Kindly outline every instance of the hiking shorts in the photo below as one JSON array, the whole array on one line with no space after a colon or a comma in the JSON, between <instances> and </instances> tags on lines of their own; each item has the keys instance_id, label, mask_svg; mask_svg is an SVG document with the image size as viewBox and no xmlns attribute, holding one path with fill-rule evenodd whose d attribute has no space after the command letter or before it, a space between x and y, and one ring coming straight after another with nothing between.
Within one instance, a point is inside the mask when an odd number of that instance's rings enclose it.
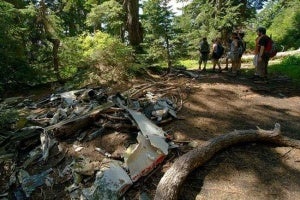
<instances>
[{"instance_id":1,"label":"hiking shorts","mask_svg":"<svg viewBox=\"0 0 300 200\"><path fill-rule=\"evenodd\" d=\"M209 53L200 53L200 58L199 62L204 61L204 62L208 60L209 56Z\"/></svg>"},{"instance_id":2,"label":"hiking shorts","mask_svg":"<svg viewBox=\"0 0 300 200\"><path fill-rule=\"evenodd\" d=\"M240 58L238 53L230 53L230 59L234 62L238 62Z\"/></svg>"}]
</instances>

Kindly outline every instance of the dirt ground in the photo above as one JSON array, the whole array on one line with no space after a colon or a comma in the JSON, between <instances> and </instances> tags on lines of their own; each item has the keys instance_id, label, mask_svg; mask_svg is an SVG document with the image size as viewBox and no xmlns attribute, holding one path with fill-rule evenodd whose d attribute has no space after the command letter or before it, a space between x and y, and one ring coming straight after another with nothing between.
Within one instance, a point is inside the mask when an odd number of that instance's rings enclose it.
<instances>
[{"instance_id":1,"label":"dirt ground","mask_svg":"<svg viewBox=\"0 0 300 200\"><path fill-rule=\"evenodd\" d=\"M125 199L135 200L140 199L153 199L156 187L160 179L176 158L192 149L188 144L199 144L212 138L236 130L256 129L257 126L263 129L270 130L274 128L275 123L280 123L282 134L295 139L300 139L300 91L288 81L279 80L275 77L266 84L257 84L243 74L238 77L228 76L227 72L218 73L206 72L201 72L198 79L182 76L160 77L154 81L168 80L168 83L180 88L181 94L184 100L183 106L177 114L179 118L161 126L172 138L179 147L171 150L165 161L146 177L142 178L131 187L124 196ZM207 163L191 173L180 190L180 200L223 199L287 199L291 200L300 199L300 150L289 147L282 147L261 143L246 143L231 147L220 152ZM116 155L124 151L127 146L134 141L135 135L112 131L112 132L83 145L84 149L80 154L100 162L103 158L93 150L95 146L102 146L107 151ZM61 180L51 188L43 187L33 193L32 199L70 199L67 192L62 189L71 184L68 180ZM72 157L76 157L79 153L72 150L73 141L66 140L61 143L61 147L67 149L69 158L62 161L59 155L51 156L48 164L33 167L28 171L32 173L36 170L48 169L51 165L58 167L69 162ZM124 86L124 90L134 84L134 81ZM139 79L139 83L148 81ZM0 182L8 180L2 177Z\"/></svg>"},{"instance_id":2,"label":"dirt ground","mask_svg":"<svg viewBox=\"0 0 300 200\"><path fill-rule=\"evenodd\" d=\"M195 141L199 144L221 134L225 134L234 130L244 130L260 128L269 130L273 129L275 123L280 123L283 134L292 138L300 139L300 92L289 83L284 81L277 81L275 77L269 79L269 84L255 84L248 76L231 77L224 73L209 73L201 73L199 79L175 78L176 83L184 86L187 97L182 109L178 114L181 119L164 126L163 129L173 135L176 141ZM281 147L259 143L246 143L229 148L219 153L207 163L191 173L181 189L180 200L221 199L300 199L300 150L289 147ZM141 186L134 187L133 191L140 190L148 191L151 197L161 177L173 162L173 158L164 163L156 173L148 178ZM171 154L175 158L188 150L185 145Z\"/></svg>"}]
</instances>

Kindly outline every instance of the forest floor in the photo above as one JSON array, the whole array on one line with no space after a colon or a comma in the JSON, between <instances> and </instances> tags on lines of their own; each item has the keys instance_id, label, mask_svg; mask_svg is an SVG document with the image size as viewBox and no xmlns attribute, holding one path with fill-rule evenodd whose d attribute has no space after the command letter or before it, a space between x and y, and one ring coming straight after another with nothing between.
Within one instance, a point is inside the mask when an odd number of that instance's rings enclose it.
<instances>
[{"instance_id":1,"label":"forest floor","mask_svg":"<svg viewBox=\"0 0 300 200\"><path fill-rule=\"evenodd\" d=\"M300 139L300 90L294 86L291 82L271 77L268 83L262 84L255 83L242 73L239 77L228 76L228 72L216 73L208 72L199 72L199 78L195 79L183 76L171 77L157 77L156 82L165 80L181 89L184 100L183 107L177 114L179 119L174 120L167 124L160 126L168 132L180 147L172 150L163 163L156 168L153 173L135 183L125 194L125 199L153 199L158 182L177 157L192 149L187 143L200 144L214 137L236 130L246 130L260 128L270 130L274 128L275 123L280 123L283 135L296 139ZM281 147L264 143L245 143L228 148L220 152L204 165L198 168L190 174L181 189L180 196L181 200L204 199L278 199L287 200L300 199L300 150L289 147ZM113 134L99 138L91 143L84 145L86 149L80 153L98 160L98 156L93 151L93 144L100 144L110 152L111 148L124 149L124 135ZM67 193L62 189L70 183L66 181L65 186L56 185L50 190L37 191L33 194L34 199L69 199ZM132 80L128 85L123 86L124 90L136 83ZM70 152L76 154L70 144ZM144 80L138 80L139 84L148 81Z\"/></svg>"},{"instance_id":2,"label":"forest floor","mask_svg":"<svg viewBox=\"0 0 300 200\"><path fill-rule=\"evenodd\" d=\"M173 80L179 85L186 85L187 93L188 94L182 109L178 114L182 120L176 120L163 127L164 130L170 130L176 141L195 141L199 144L212 138L236 130L256 129L257 126L263 129L273 129L275 123L280 123L282 130L282 134L295 139L300 139L300 90L291 83L283 81L277 81L275 77L271 78L267 84L258 84L244 75L237 77L228 76L226 72L220 73L200 72L200 79L188 81L184 78ZM185 182L181 190L180 199L185 200L198 199L291 199L300 199L300 150L289 147L280 147L268 144L258 143L247 143L237 145L220 152L208 162L191 173ZM145 190L155 191L157 183L174 160L165 163L158 172L148 179L144 186ZM178 151L176 157L183 152Z\"/></svg>"}]
</instances>

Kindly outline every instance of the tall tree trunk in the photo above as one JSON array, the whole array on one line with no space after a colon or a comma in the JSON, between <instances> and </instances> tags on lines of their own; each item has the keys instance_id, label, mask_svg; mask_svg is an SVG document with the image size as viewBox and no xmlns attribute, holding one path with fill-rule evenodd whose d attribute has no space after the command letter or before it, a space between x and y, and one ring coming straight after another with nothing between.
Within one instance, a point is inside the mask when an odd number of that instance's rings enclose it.
<instances>
[{"instance_id":1,"label":"tall tree trunk","mask_svg":"<svg viewBox=\"0 0 300 200\"><path fill-rule=\"evenodd\" d=\"M168 68L168 72L172 71L171 70L172 65L170 51L169 36L168 38L167 32L165 38L166 43L167 57Z\"/></svg>"},{"instance_id":2,"label":"tall tree trunk","mask_svg":"<svg viewBox=\"0 0 300 200\"><path fill-rule=\"evenodd\" d=\"M130 44L134 47L138 47L143 40L143 32L141 23L139 21L139 0L124 0L124 2L123 4L127 14L127 18L126 27L128 32L128 36Z\"/></svg>"},{"instance_id":3,"label":"tall tree trunk","mask_svg":"<svg viewBox=\"0 0 300 200\"><path fill-rule=\"evenodd\" d=\"M53 47L52 48L53 66L54 71L57 79L59 82L62 82L62 79L59 73L59 58L58 53L60 42L59 38L57 37L53 27L52 26L47 17L46 11L47 13L47 8L45 2L46 1L41 1L40 4L39 15L37 21L37 22L42 24L43 25L47 40L52 43Z\"/></svg>"},{"instance_id":4,"label":"tall tree trunk","mask_svg":"<svg viewBox=\"0 0 300 200\"><path fill-rule=\"evenodd\" d=\"M61 83L62 79L60 76L59 71L59 61L58 52L60 44L60 40L59 39L55 39L49 38L49 41L51 41L53 45L52 53L53 59L53 65L55 74L57 78Z\"/></svg>"}]
</instances>

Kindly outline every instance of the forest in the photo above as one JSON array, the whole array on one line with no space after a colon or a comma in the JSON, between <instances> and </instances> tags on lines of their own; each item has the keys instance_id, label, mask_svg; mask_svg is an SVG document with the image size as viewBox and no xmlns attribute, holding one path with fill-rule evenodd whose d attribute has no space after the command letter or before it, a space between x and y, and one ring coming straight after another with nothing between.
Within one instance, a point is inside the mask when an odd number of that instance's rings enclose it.
<instances>
[{"instance_id":1,"label":"forest","mask_svg":"<svg viewBox=\"0 0 300 200\"><path fill-rule=\"evenodd\" d=\"M12 88L27 85L32 86L52 82L65 82L71 80L84 85L86 80L90 79L95 83L100 81L113 82L129 78L143 68L153 65L168 67L175 66L181 60L198 60L198 54L197 50L200 39L205 36L210 41L219 36L225 42L232 31L241 31L246 32L247 50L250 54L254 49L255 31L258 26L263 26L267 28L267 34L271 35L283 51L297 49L300 45L299 27L300 9L298 0L276 0L272 1L262 0L232 0L228 1L216 0L207 0L179 1L183 6L181 15L177 15L172 10L168 0L152 0L146 1L130 0L92 0L84 1L78 0L30 1L14 0L10 1L1 1L0 41L1 45L0 54L1 58L0 65L1 72L0 93Z\"/></svg>"}]
</instances>

